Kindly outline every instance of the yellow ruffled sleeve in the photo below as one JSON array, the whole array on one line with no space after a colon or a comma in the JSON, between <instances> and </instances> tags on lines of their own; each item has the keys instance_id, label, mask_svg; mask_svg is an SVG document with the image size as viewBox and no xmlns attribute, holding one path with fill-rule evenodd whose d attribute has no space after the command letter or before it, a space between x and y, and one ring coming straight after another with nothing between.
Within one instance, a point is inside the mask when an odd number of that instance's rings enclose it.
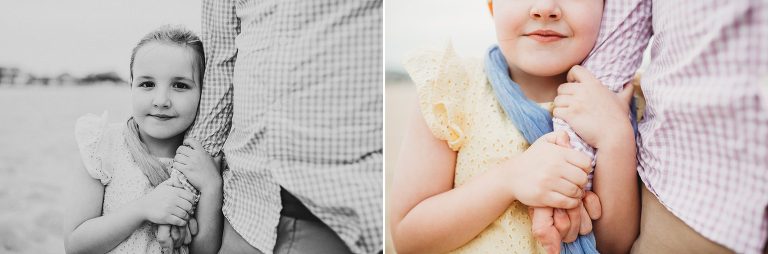
<instances>
[{"instance_id":1,"label":"yellow ruffled sleeve","mask_svg":"<svg viewBox=\"0 0 768 254\"><path fill-rule=\"evenodd\" d=\"M107 111L100 116L89 114L81 117L77 120L75 128L75 138L77 142L83 164L87 172L95 179L99 180L104 186L110 182L112 174L112 169L107 165L106 158L109 151L109 145L110 139L108 136Z\"/></svg>"},{"instance_id":2,"label":"yellow ruffled sleeve","mask_svg":"<svg viewBox=\"0 0 768 254\"><path fill-rule=\"evenodd\" d=\"M405 67L416 87L420 108L426 123L435 137L446 141L452 150L458 151L464 143L469 126L465 114L464 95L470 84L470 76L450 44L443 51L424 51L408 56L404 62Z\"/></svg>"}]
</instances>

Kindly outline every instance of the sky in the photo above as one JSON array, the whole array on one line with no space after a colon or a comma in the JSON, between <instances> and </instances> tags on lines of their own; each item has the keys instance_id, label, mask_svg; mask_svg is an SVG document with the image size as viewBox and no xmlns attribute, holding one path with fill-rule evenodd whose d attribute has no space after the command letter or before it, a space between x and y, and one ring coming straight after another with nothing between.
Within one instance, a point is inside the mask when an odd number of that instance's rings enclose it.
<instances>
[{"instance_id":1,"label":"sky","mask_svg":"<svg viewBox=\"0 0 768 254\"><path fill-rule=\"evenodd\" d=\"M200 29L200 0L164 0L160 1L134 0L3 0L0 5L0 66L11 67L18 67L23 71L39 75L57 75L66 71L78 77L91 73L114 71L127 80L130 55L131 50L143 35L164 24L181 24L199 33Z\"/></svg>"},{"instance_id":2,"label":"sky","mask_svg":"<svg viewBox=\"0 0 768 254\"><path fill-rule=\"evenodd\" d=\"M385 67L390 70L402 70L402 59L409 53L423 49L441 49L450 41L460 56L467 57L481 57L487 48L495 42L495 33L493 23L485 0L385 0Z\"/></svg>"}]
</instances>

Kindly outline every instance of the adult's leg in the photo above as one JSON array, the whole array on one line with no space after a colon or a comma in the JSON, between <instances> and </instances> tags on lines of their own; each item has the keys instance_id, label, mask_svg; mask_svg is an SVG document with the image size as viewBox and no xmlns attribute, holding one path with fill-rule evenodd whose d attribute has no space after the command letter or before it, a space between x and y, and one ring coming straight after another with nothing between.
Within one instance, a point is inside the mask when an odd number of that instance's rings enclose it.
<instances>
[{"instance_id":1,"label":"adult's leg","mask_svg":"<svg viewBox=\"0 0 768 254\"><path fill-rule=\"evenodd\" d=\"M645 253L734 253L725 247L707 239L696 232L664 207L655 196L643 186L642 195L642 208L641 217L640 234L633 246L631 252L644 254Z\"/></svg>"},{"instance_id":2,"label":"adult's leg","mask_svg":"<svg viewBox=\"0 0 768 254\"><path fill-rule=\"evenodd\" d=\"M278 254L309 253L352 253L346 245L335 232L315 216L294 196L284 189L281 189L281 199L283 208L281 212L280 222L278 226L278 234L277 241L274 252Z\"/></svg>"},{"instance_id":3,"label":"adult's leg","mask_svg":"<svg viewBox=\"0 0 768 254\"><path fill-rule=\"evenodd\" d=\"M231 253L236 254L246 254L244 253L253 254L264 254L254 247L249 244L240 234L236 232L227 219L225 218L224 222L222 238L222 245L220 249L219 253L223 254L227 254Z\"/></svg>"}]
</instances>

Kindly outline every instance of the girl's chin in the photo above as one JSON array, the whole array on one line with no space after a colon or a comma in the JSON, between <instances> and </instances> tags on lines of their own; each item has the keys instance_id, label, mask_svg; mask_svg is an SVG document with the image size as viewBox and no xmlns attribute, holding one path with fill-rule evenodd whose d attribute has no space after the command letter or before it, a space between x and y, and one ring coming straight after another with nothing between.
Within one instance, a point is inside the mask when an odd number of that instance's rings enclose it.
<instances>
[{"instance_id":1,"label":"girl's chin","mask_svg":"<svg viewBox=\"0 0 768 254\"><path fill-rule=\"evenodd\" d=\"M571 66L566 67L562 66L554 66L554 64L533 64L531 65L521 66L521 70L531 75L543 77L550 77L560 75L568 72Z\"/></svg>"}]
</instances>

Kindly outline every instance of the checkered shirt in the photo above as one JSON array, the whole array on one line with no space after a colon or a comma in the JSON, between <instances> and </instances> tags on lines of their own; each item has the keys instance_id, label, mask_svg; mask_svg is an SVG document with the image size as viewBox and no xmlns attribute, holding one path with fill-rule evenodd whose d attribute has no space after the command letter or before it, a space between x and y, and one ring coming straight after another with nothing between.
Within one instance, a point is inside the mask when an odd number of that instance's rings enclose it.
<instances>
[{"instance_id":1,"label":"checkered shirt","mask_svg":"<svg viewBox=\"0 0 768 254\"><path fill-rule=\"evenodd\" d=\"M224 184L224 198L223 213L238 233L253 246L266 253L273 252L281 209L280 186L297 196L314 214L331 228L356 253L370 253L382 250L382 162L383 111L382 46L382 0L352 0L348 1L314 0L253 1L203 0L202 36L206 55L206 69L199 116L189 134L203 140L206 149L213 154L223 149L229 168L223 172Z\"/></svg>"},{"instance_id":2,"label":"checkered shirt","mask_svg":"<svg viewBox=\"0 0 768 254\"><path fill-rule=\"evenodd\" d=\"M768 0L677 1L618 0L606 1L602 26L597 45L584 64L590 70L614 91L630 80L642 60L642 54L652 34L654 38L651 47L651 62L642 77L642 88L647 102L643 120L639 124L638 155L639 161L638 172L645 185L670 211L703 236L740 253L760 253L768 237L768 117L768 95L765 88L768 84Z\"/></svg>"}]
</instances>

